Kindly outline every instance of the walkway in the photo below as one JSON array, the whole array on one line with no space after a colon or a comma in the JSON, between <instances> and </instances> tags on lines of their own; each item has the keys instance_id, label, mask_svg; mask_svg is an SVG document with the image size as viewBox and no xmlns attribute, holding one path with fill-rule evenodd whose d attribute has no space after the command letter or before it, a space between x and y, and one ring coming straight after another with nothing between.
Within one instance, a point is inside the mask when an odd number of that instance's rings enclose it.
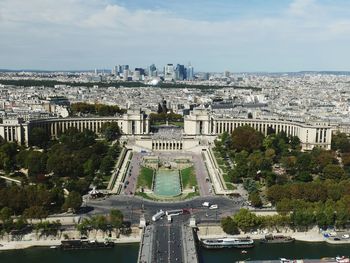
<instances>
[{"instance_id":1,"label":"walkway","mask_svg":"<svg viewBox=\"0 0 350 263\"><path fill-rule=\"evenodd\" d=\"M125 181L128 181L128 184L126 188L124 189L123 193L126 195L134 195L134 194L137 189L137 179L139 175L141 166L142 158L142 153L140 153L134 152L132 157Z\"/></svg>"},{"instance_id":2,"label":"walkway","mask_svg":"<svg viewBox=\"0 0 350 263\"><path fill-rule=\"evenodd\" d=\"M118 172L117 177L115 183L111 192L119 194L124 184L123 182L129 166L129 162L132 152L131 150L128 150L121 166L120 170L116 171L117 174Z\"/></svg>"},{"instance_id":3,"label":"walkway","mask_svg":"<svg viewBox=\"0 0 350 263\"><path fill-rule=\"evenodd\" d=\"M200 154L193 154L192 156L195 169L197 182L200 195L201 196L209 196L214 194L213 191L210 193L211 186L210 182L205 179L210 177L209 176L209 175L202 157Z\"/></svg>"},{"instance_id":4,"label":"walkway","mask_svg":"<svg viewBox=\"0 0 350 263\"><path fill-rule=\"evenodd\" d=\"M212 153L210 148L205 151L203 151L203 155L205 160L206 166L209 172L212 184L214 188L215 192L215 194L220 195L225 195L235 193L237 192L233 190L227 190L226 187L225 182L221 173L220 169L217 164L215 158Z\"/></svg>"}]
</instances>

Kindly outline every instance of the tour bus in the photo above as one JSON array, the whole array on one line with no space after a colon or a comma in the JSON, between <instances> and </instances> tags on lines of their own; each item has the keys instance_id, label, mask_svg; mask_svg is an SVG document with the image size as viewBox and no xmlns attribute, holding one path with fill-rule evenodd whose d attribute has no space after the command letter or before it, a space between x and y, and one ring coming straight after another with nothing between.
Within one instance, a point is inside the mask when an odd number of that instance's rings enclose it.
<instances>
[{"instance_id":1,"label":"tour bus","mask_svg":"<svg viewBox=\"0 0 350 263\"><path fill-rule=\"evenodd\" d=\"M169 215L172 216L183 214L183 209L176 209L174 210L170 210L166 211L166 215L169 216Z\"/></svg>"},{"instance_id":2,"label":"tour bus","mask_svg":"<svg viewBox=\"0 0 350 263\"><path fill-rule=\"evenodd\" d=\"M152 216L152 221L156 222L158 220L165 215L164 211L162 210L160 210L160 211L156 213L156 214Z\"/></svg>"}]
</instances>

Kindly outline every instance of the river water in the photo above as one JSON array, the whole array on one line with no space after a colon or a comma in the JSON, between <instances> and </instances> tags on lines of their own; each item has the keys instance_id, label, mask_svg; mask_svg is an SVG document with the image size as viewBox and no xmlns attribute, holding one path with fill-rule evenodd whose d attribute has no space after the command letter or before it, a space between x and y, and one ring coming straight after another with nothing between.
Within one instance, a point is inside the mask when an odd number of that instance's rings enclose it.
<instances>
[{"instance_id":1,"label":"river water","mask_svg":"<svg viewBox=\"0 0 350 263\"><path fill-rule=\"evenodd\" d=\"M264 259L276 259L283 257L293 259L310 258L334 257L338 255L350 256L350 245L331 245L324 243L314 243L297 242L290 244L258 244L257 242L255 247L251 249L245 249L249 252L246 254L241 254L241 249L222 249L214 250L200 249L199 254L203 263L216 263L233 262L237 260L242 260L249 259L253 260ZM14 251L0 251L0 263L39 263L43 262L48 263L122 263L133 263L137 262L139 244L117 244L114 249L89 250L69 251L54 250L47 248L36 248Z\"/></svg>"}]
</instances>

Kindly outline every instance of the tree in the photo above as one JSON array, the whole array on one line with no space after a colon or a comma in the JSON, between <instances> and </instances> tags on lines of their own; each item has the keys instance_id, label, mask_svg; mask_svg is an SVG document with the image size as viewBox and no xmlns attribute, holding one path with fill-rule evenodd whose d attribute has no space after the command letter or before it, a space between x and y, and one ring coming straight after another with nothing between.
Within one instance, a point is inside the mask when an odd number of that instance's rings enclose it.
<instances>
[{"instance_id":1,"label":"tree","mask_svg":"<svg viewBox=\"0 0 350 263\"><path fill-rule=\"evenodd\" d=\"M257 192L258 190L258 186L257 182L250 178L249 178L245 180L244 179L243 185L245 190L249 191L247 192L250 193Z\"/></svg>"},{"instance_id":2,"label":"tree","mask_svg":"<svg viewBox=\"0 0 350 263\"><path fill-rule=\"evenodd\" d=\"M48 216L48 212L45 210L43 206L32 206L24 210L23 215L25 218L30 219L40 219L40 220L47 217Z\"/></svg>"},{"instance_id":3,"label":"tree","mask_svg":"<svg viewBox=\"0 0 350 263\"><path fill-rule=\"evenodd\" d=\"M310 209L297 209L299 210L295 210L291 215L291 220L292 222L297 228L306 229L311 225L314 223L314 214L312 210Z\"/></svg>"},{"instance_id":4,"label":"tree","mask_svg":"<svg viewBox=\"0 0 350 263\"><path fill-rule=\"evenodd\" d=\"M275 184L276 182L276 174L270 171L266 171L268 172L264 172L263 174L265 178L266 185L269 187Z\"/></svg>"},{"instance_id":5,"label":"tree","mask_svg":"<svg viewBox=\"0 0 350 263\"><path fill-rule=\"evenodd\" d=\"M10 172L16 169L16 156L18 148L18 146L16 143L12 143L6 142L0 146L0 169L4 169L6 172Z\"/></svg>"},{"instance_id":6,"label":"tree","mask_svg":"<svg viewBox=\"0 0 350 263\"><path fill-rule=\"evenodd\" d=\"M113 116L117 113L124 113L125 111L124 109L120 109L117 105L111 105L97 104L99 103L94 104L90 104L83 102L77 102L79 103L75 103L71 104L70 108L73 115L80 114L91 114L95 115L96 114L100 116Z\"/></svg>"},{"instance_id":7,"label":"tree","mask_svg":"<svg viewBox=\"0 0 350 263\"><path fill-rule=\"evenodd\" d=\"M264 164L264 157L262 152L260 151L254 151L254 152L250 154L248 158L251 175L255 176L257 171L260 170L265 170L262 168L265 168L263 164Z\"/></svg>"},{"instance_id":8,"label":"tree","mask_svg":"<svg viewBox=\"0 0 350 263\"><path fill-rule=\"evenodd\" d=\"M315 147L312 151L311 154L315 164L315 172L318 173L322 172L322 171L328 164L332 164L336 163L336 159L334 157L334 153L331 151L326 151L326 150Z\"/></svg>"},{"instance_id":9,"label":"tree","mask_svg":"<svg viewBox=\"0 0 350 263\"><path fill-rule=\"evenodd\" d=\"M252 206L259 208L261 208L263 204L259 194L258 192L253 192L249 194L249 201L251 202Z\"/></svg>"},{"instance_id":10,"label":"tree","mask_svg":"<svg viewBox=\"0 0 350 263\"><path fill-rule=\"evenodd\" d=\"M291 173L294 174L295 172L297 161L297 157L292 155L293 156L286 156L281 159L281 164L282 162L283 167Z\"/></svg>"},{"instance_id":11,"label":"tree","mask_svg":"<svg viewBox=\"0 0 350 263\"><path fill-rule=\"evenodd\" d=\"M224 217L226 218L222 218L221 222L221 226L224 232L228 234L233 235L239 234L239 230L235 221L230 217Z\"/></svg>"},{"instance_id":12,"label":"tree","mask_svg":"<svg viewBox=\"0 0 350 263\"><path fill-rule=\"evenodd\" d=\"M46 153L42 153L38 151L32 151L28 152L26 160L26 166L28 169L28 175L31 176L37 176L46 172L46 167L47 157Z\"/></svg>"},{"instance_id":13,"label":"tree","mask_svg":"<svg viewBox=\"0 0 350 263\"><path fill-rule=\"evenodd\" d=\"M0 211L0 220L3 222L7 221L12 217L10 216L14 213L13 212L10 208L7 207L3 207Z\"/></svg>"},{"instance_id":14,"label":"tree","mask_svg":"<svg viewBox=\"0 0 350 263\"><path fill-rule=\"evenodd\" d=\"M71 191L73 192L70 192L64 203L63 208L64 210L68 210L70 208L75 212L82 204L82 196L77 192Z\"/></svg>"},{"instance_id":15,"label":"tree","mask_svg":"<svg viewBox=\"0 0 350 263\"><path fill-rule=\"evenodd\" d=\"M296 176L296 180L303 182L311 182L313 179L312 175L309 172L305 171L301 171L303 172L299 172Z\"/></svg>"},{"instance_id":16,"label":"tree","mask_svg":"<svg viewBox=\"0 0 350 263\"><path fill-rule=\"evenodd\" d=\"M328 164L323 170L323 174L320 176L324 179L333 179L337 180L341 179L345 177L345 172L343 168L342 168L338 165L332 164Z\"/></svg>"},{"instance_id":17,"label":"tree","mask_svg":"<svg viewBox=\"0 0 350 263\"><path fill-rule=\"evenodd\" d=\"M104 157L101 162L100 167L100 172L104 175L109 175L114 165L114 160L108 155Z\"/></svg>"},{"instance_id":18,"label":"tree","mask_svg":"<svg viewBox=\"0 0 350 263\"><path fill-rule=\"evenodd\" d=\"M313 169L313 165L314 165L312 157L310 153L301 153L297 156L296 167L297 171L301 172L302 171L306 171L311 172Z\"/></svg>"},{"instance_id":19,"label":"tree","mask_svg":"<svg viewBox=\"0 0 350 263\"><path fill-rule=\"evenodd\" d=\"M261 148L262 147L263 139L263 135L250 126L242 126L235 129L232 134L232 147L238 151L247 150L245 151L252 152Z\"/></svg>"},{"instance_id":20,"label":"tree","mask_svg":"<svg viewBox=\"0 0 350 263\"><path fill-rule=\"evenodd\" d=\"M344 153L346 152L350 152L350 141L347 135L344 133L337 132L336 134L332 135L332 137L331 148L334 150L339 150Z\"/></svg>"},{"instance_id":21,"label":"tree","mask_svg":"<svg viewBox=\"0 0 350 263\"><path fill-rule=\"evenodd\" d=\"M234 170L238 178L243 178L247 177L248 173L248 152L243 150L235 155L235 159L234 160L235 166Z\"/></svg>"},{"instance_id":22,"label":"tree","mask_svg":"<svg viewBox=\"0 0 350 263\"><path fill-rule=\"evenodd\" d=\"M82 132L81 131L80 133L78 129L72 127L67 130L60 136L59 141L66 146L71 150L77 150L81 149L85 147L91 146L95 143L96 135L95 133L91 131L86 129Z\"/></svg>"},{"instance_id":23,"label":"tree","mask_svg":"<svg viewBox=\"0 0 350 263\"><path fill-rule=\"evenodd\" d=\"M110 212L109 217L110 223L113 227L114 228L120 228L122 226L123 220L123 215L121 211L120 210L112 209Z\"/></svg>"},{"instance_id":24,"label":"tree","mask_svg":"<svg viewBox=\"0 0 350 263\"><path fill-rule=\"evenodd\" d=\"M41 148L46 148L50 139L50 137L46 130L44 128L36 127L30 131L29 142L28 142L30 146L37 146Z\"/></svg>"},{"instance_id":25,"label":"tree","mask_svg":"<svg viewBox=\"0 0 350 263\"><path fill-rule=\"evenodd\" d=\"M98 230L102 230L103 232L107 230L108 228L108 223L106 217L102 215L96 215L91 218L91 225L94 229Z\"/></svg>"},{"instance_id":26,"label":"tree","mask_svg":"<svg viewBox=\"0 0 350 263\"><path fill-rule=\"evenodd\" d=\"M244 209L240 209L238 213L234 215L234 220L238 227L239 228L243 231L246 232L257 228L261 223L260 219L254 214L249 211L250 210Z\"/></svg>"},{"instance_id":27,"label":"tree","mask_svg":"<svg viewBox=\"0 0 350 263\"><path fill-rule=\"evenodd\" d=\"M105 139L110 142L111 141L113 141L119 138L121 134L118 124L115 122L106 122L108 123L104 123L101 128L101 132Z\"/></svg>"},{"instance_id":28,"label":"tree","mask_svg":"<svg viewBox=\"0 0 350 263\"><path fill-rule=\"evenodd\" d=\"M290 145L292 149L297 150L298 150L302 147L300 145L301 143L301 142L299 138L300 137L295 136L291 136L289 142L290 140Z\"/></svg>"},{"instance_id":29,"label":"tree","mask_svg":"<svg viewBox=\"0 0 350 263\"><path fill-rule=\"evenodd\" d=\"M282 200L278 201L276 205L276 209L279 214L285 215L289 213L289 212L293 210L293 203L291 199L287 198L283 198Z\"/></svg>"}]
</instances>

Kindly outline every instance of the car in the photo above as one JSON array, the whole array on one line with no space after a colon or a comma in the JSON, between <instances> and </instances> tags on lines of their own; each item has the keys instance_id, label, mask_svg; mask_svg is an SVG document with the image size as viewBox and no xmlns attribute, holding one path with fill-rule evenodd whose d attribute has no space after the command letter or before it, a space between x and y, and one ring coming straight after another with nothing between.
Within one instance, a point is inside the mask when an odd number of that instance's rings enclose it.
<instances>
[{"instance_id":1,"label":"car","mask_svg":"<svg viewBox=\"0 0 350 263\"><path fill-rule=\"evenodd\" d=\"M210 207L210 203L208 202L203 202L202 205L204 207Z\"/></svg>"},{"instance_id":2,"label":"car","mask_svg":"<svg viewBox=\"0 0 350 263\"><path fill-rule=\"evenodd\" d=\"M342 235L342 238L345 239L349 239L350 237L350 235L349 234L346 234Z\"/></svg>"},{"instance_id":3,"label":"car","mask_svg":"<svg viewBox=\"0 0 350 263\"><path fill-rule=\"evenodd\" d=\"M214 209L218 209L218 205L216 204L214 204L210 206L209 209L213 210Z\"/></svg>"}]
</instances>

